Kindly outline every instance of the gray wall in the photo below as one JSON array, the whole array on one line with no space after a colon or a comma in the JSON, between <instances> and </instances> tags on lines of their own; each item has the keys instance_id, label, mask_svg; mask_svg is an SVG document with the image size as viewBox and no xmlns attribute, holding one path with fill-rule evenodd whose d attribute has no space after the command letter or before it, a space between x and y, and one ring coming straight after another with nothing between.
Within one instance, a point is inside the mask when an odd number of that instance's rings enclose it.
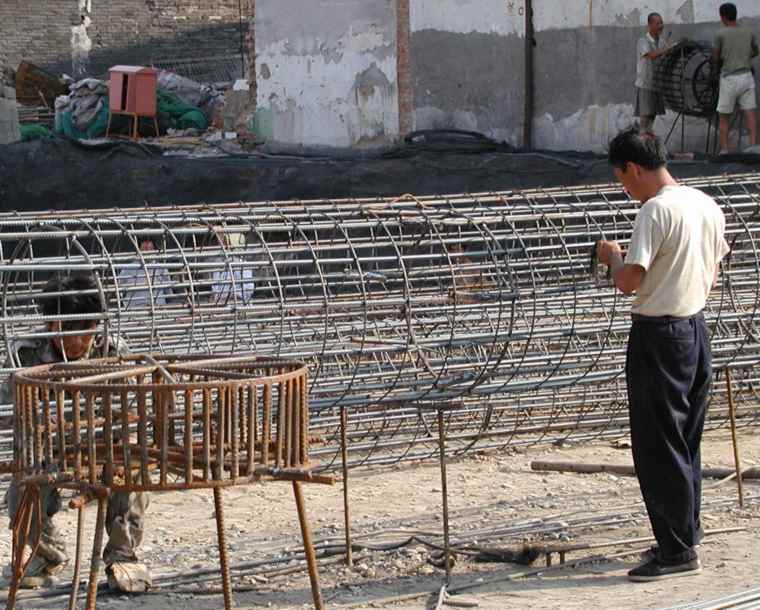
<instances>
[{"instance_id":1,"label":"gray wall","mask_svg":"<svg viewBox=\"0 0 760 610\"><path fill-rule=\"evenodd\" d=\"M643 2L628 2L624 12L622 0L609 0L607 4L594 3L595 12L581 10L574 12L569 9L559 14L549 11L550 0L534 0L538 7L535 55L535 86L534 145L541 148L604 151L609 140L618 131L634 122L636 58L636 40L645 33L644 23L649 10L661 10L665 21L665 36L670 31L673 42L685 38L712 43L720 24L717 18L717 3L706 0L664 0L654 8ZM685 123L685 150L703 152L706 144L707 120L687 116ZM756 16L742 17L741 23L752 28L760 39L760 2L749 2L739 6L740 15L749 13ZM664 117L658 118L655 128L659 136L666 136L677 117L675 113L668 111ZM681 147L681 125L680 121L668 145L671 150L678 151ZM760 60L755 60L755 66L760 68Z\"/></svg>"},{"instance_id":2,"label":"gray wall","mask_svg":"<svg viewBox=\"0 0 760 610\"><path fill-rule=\"evenodd\" d=\"M396 0L256 0L257 105L251 124L259 139L294 144L358 147L386 145L395 141L399 133L396 28Z\"/></svg>"},{"instance_id":3,"label":"gray wall","mask_svg":"<svg viewBox=\"0 0 760 610\"><path fill-rule=\"evenodd\" d=\"M159 59L194 58L198 60L219 55L240 55L240 34L238 0L0 0L0 21L2 28L0 39L0 64L15 68L22 59L58 72L77 73L77 68L101 75L113 64L146 64ZM243 29L247 28L247 0L243 4Z\"/></svg>"}]
</instances>

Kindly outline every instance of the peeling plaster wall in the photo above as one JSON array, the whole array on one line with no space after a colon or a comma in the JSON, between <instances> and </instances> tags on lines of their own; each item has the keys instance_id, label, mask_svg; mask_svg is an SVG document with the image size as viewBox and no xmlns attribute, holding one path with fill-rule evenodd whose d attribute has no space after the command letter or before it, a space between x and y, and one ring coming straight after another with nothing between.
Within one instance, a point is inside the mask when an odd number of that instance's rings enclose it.
<instances>
[{"instance_id":1,"label":"peeling plaster wall","mask_svg":"<svg viewBox=\"0 0 760 610\"><path fill-rule=\"evenodd\" d=\"M665 20L665 34L671 30L674 42L684 37L711 42L719 26L717 12L719 3L708 0L659 0L655 3L626 0L576 0L561 3L554 0L534 0L534 24L536 32L535 63L535 85L534 146L539 148L605 151L611 136L634 121L636 41L644 33L647 14L658 11ZM686 150L704 151L708 124L703 119L686 118L685 143ZM756 0L737 0L736 4L743 22L753 28L760 38L760 3ZM656 132L664 137L676 118L675 113L670 112L656 121ZM669 145L672 150L681 150L680 122Z\"/></svg>"},{"instance_id":2,"label":"peeling plaster wall","mask_svg":"<svg viewBox=\"0 0 760 610\"><path fill-rule=\"evenodd\" d=\"M519 144L522 130L524 97L524 66L525 0L410 0L411 38L411 76L414 104L414 129L459 129L479 131L497 139Z\"/></svg>"},{"instance_id":3,"label":"peeling plaster wall","mask_svg":"<svg viewBox=\"0 0 760 610\"><path fill-rule=\"evenodd\" d=\"M256 0L256 42L257 106L253 122L254 130L260 139L292 144L358 147L387 144L396 140L399 132L398 99L396 68L396 27L395 0Z\"/></svg>"}]
</instances>

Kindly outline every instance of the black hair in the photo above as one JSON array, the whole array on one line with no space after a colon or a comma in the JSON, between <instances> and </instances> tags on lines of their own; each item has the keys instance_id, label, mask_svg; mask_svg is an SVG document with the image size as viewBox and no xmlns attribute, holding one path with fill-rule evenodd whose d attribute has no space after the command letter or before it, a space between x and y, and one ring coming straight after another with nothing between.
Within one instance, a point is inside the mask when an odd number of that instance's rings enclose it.
<instances>
[{"instance_id":1,"label":"black hair","mask_svg":"<svg viewBox=\"0 0 760 610\"><path fill-rule=\"evenodd\" d=\"M731 3L725 3L719 6L719 15L728 21L737 21L737 8L735 4Z\"/></svg>"},{"instance_id":2,"label":"black hair","mask_svg":"<svg viewBox=\"0 0 760 610\"><path fill-rule=\"evenodd\" d=\"M654 12L652 12L648 14L647 19L647 24L651 24L652 20L656 17L660 17L662 20L662 17L660 13Z\"/></svg>"},{"instance_id":3,"label":"black hair","mask_svg":"<svg viewBox=\"0 0 760 610\"><path fill-rule=\"evenodd\" d=\"M634 163L648 170L654 170L667 165L667 152L661 141L656 137L650 134L641 134L637 126L633 126L617 134L609 143L609 163L625 172L628 162Z\"/></svg>"},{"instance_id":4,"label":"black hair","mask_svg":"<svg viewBox=\"0 0 760 610\"><path fill-rule=\"evenodd\" d=\"M36 299L44 316L68 315L75 314L100 314L103 310L97 284L92 274L79 274L64 276L56 276L50 279L43 288L43 293Z\"/></svg>"}]
</instances>

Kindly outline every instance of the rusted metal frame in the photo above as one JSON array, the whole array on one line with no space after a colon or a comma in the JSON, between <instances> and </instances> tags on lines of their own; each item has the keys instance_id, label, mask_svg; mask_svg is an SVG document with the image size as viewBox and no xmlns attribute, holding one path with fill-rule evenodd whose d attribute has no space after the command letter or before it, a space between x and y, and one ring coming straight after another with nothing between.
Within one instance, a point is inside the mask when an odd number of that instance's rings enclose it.
<instances>
[{"instance_id":1,"label":"rusted metal frame","mask_svg":"<svg viewBox=\"0 0 760 610\"><path fill-rule=\"evenodd\" d=\"M296 503L306 559L307 563L314 606L316 610L324 610L324 604L320 588L318 572L310 527L308 521L303 494L301 488L301 483L297 481L292 482Z\"/></svg>"},{"instance_id":2,"label":"rusted metal frame","mask_svg":"<svg viewBox=\"0 0 760 610\"><path fill-rule=\"evenodd\" d=\"M213 434L211 412L211 390L205 386L202 391L203 427L203 436L202 440L203 456L203 476L206 481L211 481L214 476L210 469L211 459L211 441Z\"/></svg>"},{"instance_id":3,"label":"rusted metal frame","mask_svg":"<svg viewBox=\"0 0 760 610\"><path fill-rule=\"evenodd\" d=\"M31 466L34 462L34 456L36 455L32 425L33 410L32 401L32 394L33 390L31 386L22 386L21 394L23 402L21 407L22 411L17 418L19 422L20 436L22 443L19 454L24 456L24 462L23 466ZM19 464L18 471L22 470L22 464ZM14 387L18 389L19 386L14 382Z\"/></svg>"},{"instance_id":4,"label":"rusted metal frame","mask_svg":"<svg viewBox=\"0 0 760 610\"><path fill-rule=\"evenodd\" d=\"M42 425L41 429L43 437L43 440L41 444L45 455L45 462L49 464L53 464L53 432L50 423L50 391L46 388L42 388Z\"/></svg>"},{"instance_id":5,"label":"rusted metal frame","mask_svg":"<svg viewBox=\"0 0 760 610\"><path fill-rule=\"evenodd\" d=\"M77 509L77 528L76 543L74 573L72 580L72 588L69 600L68 610L76 610L81 576L81 558L83 542L84 518L84 507L80 505Z\"/></svg>"},{"instance_id":6,"label":"rusted metal frame","mask_svg":"<svg viewBox=\"0 0 760 610\"><path fill-rule=\"evenodd\" d=\"M120 401L120 417L121 423L119 439L122 453L122 462L124 466L124 475L126 479L132 481L131 440L129 398L129 393L123 388L119 393Z\"/></svg>"},{"instance_id":7,"label":"rusted metal frame","mask_svg":"<svg viewBox=\"0 0 760 610\"><path fill-rule=\"evenodd\" d=\"M185 470L184 476L186 481L192 481L194 477L193 475L194 465L193 436L193 420L194 394L192 390L186 389L184 395L184 420Z\"/></svg>"},{"instance_id":8,"label":"rusted metal frame","mask_svg":"<svg viewBox=\"0 0 760 610\"><path fill-rule=\"evenodd\" d=\"M73 392L72 397L72 417L71 440L71 444L74 451L74 473L76 478L79 479L82 477L82 458L81 435L81 396L79 390Z\"/></svg>"},{"instance_id":9,"label":"rusted metal frame","mask_svg":"<svg viewBox=\"0 0 760 610\"><path fill-rule=\"evenodd\" d=\"M113 425L112 402L112 396L109 391L102 396L102 407L105 419L103 428L104 448L105 457L104 458L103 472L104 484L109 487L113 484L114 476L114 444ZM90 469L94 470L95 464L91 462L89 465Z\"/></svg>"},{"instance_id":10,"label":"rusted metal frame","mask_svg":"<svg viewBox=\"0 0 760 610\"><path fill-rule=\"evenodd\" d=\"M283 449L283 467L288 468L293 465L293 461L294 421L293 412L294 400L297 396L295 390L295 384L294 380L287 380L284 385L286 389L284 400L285 417L284 418L284 428L281 433L281 436L284 436Z\"/></svg>"},{"instance_id":11,"label":"rusted metal frame","mask_svg":"<svg viewBox=\"0 0 760 610\"><path fill-rule=\"evenodd\" d=\"M304 370L304 374L300 379L300 393L301 397L300 402L300 413L301 421L300 432L301 436L300 441L300 452L299 463L303 466L307 465L309 461L309 402L308 379L308 370Z\"/></svg>"},{"instance_id":12,"label":"rusted metal frame","mask_svg":"<svg viewBox=\"0 0 760 610\"><path fill-rule=\"evenodd\" d=\"M247 430L246 443L247 462L246 463L246 473L248 477L253 473L255 465L255 450L257 439L258 422L257 421L258 415L257 411L258 397L258 386L254 384L250 384L247 388L247 404L248 414L247 418L248 422Z\"/></svg>"},{"instance_id":13,"label":"rusted metal frame","mask_svg":"<svg viewBox=\"0 0 760 610\"><path fill-rule=\"evenodd\" d=\"M217 402L217 414L216 447L216 470L213 476L218 480L223 480L224 474L225 444L226 413L227 407L227 390L225 386L217 390L216 398Z\"/></svg>"},{"instance_id":14,"label":"rusted metal frame","mask_svg":"<svg viewBox=\"0 0 760 610\"><path fill-rule=\"evenodd\" d=\"M142 387L137 387L137 406L139 414L138 429L138 440L140 451L140 481L141 485L148 485L151 481L148 467L149 463L148 448L148 428L147 399L146 390Z\"/></svg>"},{"instance_id":15,"label":"rusted metal frame","mask_svg":"<svg viewBox=\"0 0 760 610\"><path fill-rule=\"evenodd\" d=\"M62 461L62 467L64 471L68 470L65 429L64 408L65 396L63 390L59 389L56 393L56 422L57 424L56 437L58 448L58 453Z\"/></svg>"},{"instance_id":16,"label":"rusted metal frame","mask_svg":"<svg viewBox=\"0 0 760 610\"><path fill-rule=\"evenodd\" d=\"M41 542L42 520L42 507L39 481L26 481L24 486L20 504L11 525L12 535L11 582L9 589L7 607L11 610L15 607L15 598L29 563L36 553ZM35 526L37 538L29 545L29 537L33 520L36 521ZM32 548L28 560L24 562L25 549L27 544Z\"/></svg>"},{"instance_id":17,"label":"rusted metal frame","mask_svg":"<svg viewBox=\"0 0 760 610\"><path fill-rule=\"evenodd\" d=\"M270 462L269 452L271 439L271 426L272 404L272 383L265 383L263 386L263 410L262 433L261 442L262 464L264 467L268 467Z\"/></svg>"},{"instance_id":18,"label":"rusted metal frame","mask_svg":"<svg viewBox=\"0 0 760 610\"><path fill-rule=\"evenodd\" d=\"M99 575L102 562L101 552L105 527L105 523L107 503L107 498L98 498L98 504L91 560L88 587L86 606L87 610L95 610L96 606L98 582Z\"/></svg>"},{"instance_id":19,"label":"rusted metal frame","mask_svg":"<svg viewBox=\"0 0 760 610\"><path fill-rule=\"evenodd\" d=\"M215 517L217 529L218 546L220 561L225 610L230 610L234 605L232 595L232 591L229 560L225 532L225 527L222 492L221 487L213 487L213 493L215 512Z\"/></svg>"},{"instance_id":20,"label":"rusted metal frame","mask_svg":"<svg viewBox=\"0 0 760 610\"><path fill-rule=\"evenodd\" d=\"M275 467L280 468L284 467L283 450L283 437L285 433L286 423L287 387L287 383L279 380L277 395L277 420L275 428Z\"/></svg>"},{"instance_id":21,"label":"rusted metal frame","mask_svg":"<svg viewBox=\"0 0 760 610\"><path fill-rule=\"evenodd\" d=\"M228 402L228 411L230 418L230 425L229 425L231 440L231 479L236 479L240 476L239 447L239 403L238 399L239 395L239 386L227 386Z\"/></svg>"},{"instance_id":22,"label":"rusted metal frame","mask_svg":"<svg viewBox=\"0 0 760 610\"><path fill-rule=\"evenodd\" d=\"M33 386L32 391L32 400L30 406L31 420L34 442L34 465L39 468L43 462L43 457L44 447L42 441L43 428L38 420L38 410L35 405L39 404L39 388Z\"/></svg>"},{"instance_id":23,"label":"rusted metal frame","mask_svg":"<svg viewBox=\"0 0 760 610\"><path fill-rule=\"evenodd\" d=\"M93 485L97 483L97 475L95 466L96 462L96 451L94 417L94 406L95 396L90 392L86 392L85 396L86 404L87 432L88 465L89 477L89 482Z\"/></svg>"}]
</instances>

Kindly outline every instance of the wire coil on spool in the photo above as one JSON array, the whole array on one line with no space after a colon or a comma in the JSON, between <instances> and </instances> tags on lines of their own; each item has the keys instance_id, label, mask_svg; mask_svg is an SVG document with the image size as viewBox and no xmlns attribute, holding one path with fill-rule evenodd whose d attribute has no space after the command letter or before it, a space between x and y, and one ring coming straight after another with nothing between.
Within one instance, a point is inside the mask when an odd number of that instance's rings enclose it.
<instances>
[{"instance_id":1,"label":"wire coil on spool","mask_svg":"<svg viewBox=\"0 0 760 610\"><path fill-rule=\"evenodd\" d=\"M687 116L708 117L714 114L718 98L718 82L714 75L711 57L712 47L706 43L685 40L674 47L670 52L663 55L654 64L654 89L662 94L666 108Z\"/></svg>"}]
</instances>

